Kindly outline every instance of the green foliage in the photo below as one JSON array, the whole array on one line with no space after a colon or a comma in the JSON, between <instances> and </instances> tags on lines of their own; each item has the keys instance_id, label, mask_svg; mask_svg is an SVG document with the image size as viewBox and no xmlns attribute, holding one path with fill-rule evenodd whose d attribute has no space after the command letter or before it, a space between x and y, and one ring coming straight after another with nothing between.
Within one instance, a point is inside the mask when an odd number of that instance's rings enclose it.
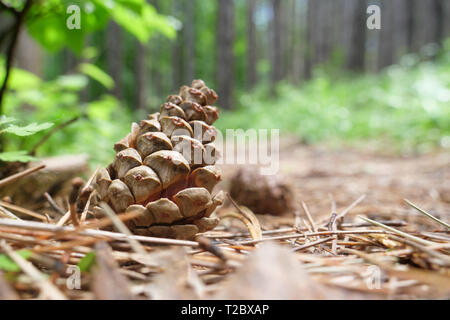
<instances>
[{"instance_id":1,"label":"green foliage","mask_svg":"<svg viewBox=\"0 0 450 320\"><path fill-rule=\"evenodd\" d=\"M4 162L16 162L14 161L21 162L27 162L35 160L35 157L31 156L27 154L27 151L21 150L21 151L0 152L0 160Z\"/></svg>"},{"instance_id":2,"label":"green foliage","mask_svg":"<svg viewBox=\"0 0 450 320\"><path fill-rule=\"evenodd\" d=\"M19 266L5 254L0 254L0 269L4 271L11 272L18 272L21 270ZM31 250L20 250L16 252L16 253L20 255L22 258L27 259L29 258L31 254Z\"/></svg>"},{"instance_id":3,"label":"green foliage","mask_svg":"<svg viewBox=\"0 0 450 320\"><path fill-rule=\"evenodd\" d=\"M1 116L0 119L0 126L7 126L1 130L0 128L0 133L8 133L13 134L20 137L33 135L39 132L47 129L54 125L48 122L40 124L34 123L24 126L19 126L11 123L17 122L18 120L12 117ZM21 151L0 152L0 160L6 162L17 161L22 162L26 162L34 160L34 157L28 155L26 151L20 150Z\"/></svg>"},{"instance_id":4,"label":"green foliage","mask_svg":"<svg viewBox=\"0 0 450 320\"><path fill-rule=\"evenodd\" d=\"M268 96L268 89L262 86L249 94L243 94L239 100L240 106L236 111L223 112L217 123L219 129L234 128L280 128L282 134L294 133L308 143L325 142L332 144L358 144L370 142L372 146L379 149L403 152L420 151L428 151L438 146L449 147L450 135L450 114L449 109L450 93L450 50L446 49L436 62L425 61L418 63L415 56L405 56L400 64L392 66L380 74L354 75L330 75L322 69L315 70L314 78L299 89L286 84L279 85L278 98Z\"/></svg>"},{"instance_id":5,"label":"green foliage","mask_svg":"<svg viewBox=\"0 0 450 320\"><path fill-rule=\"evenodd\" d=\"M87 75L93 79L94 79L100 83L106 88L111 90L114 86L114 80L106 73L98 67L92 64L84 63L82 63L79 67L81 72Z\"/></svg>"},{"instance_id":6,"label":"green foliage","mask_svg":"<svg viewBox=\"0 0 450 320\"><path fill-rule=\"evenodd\" d=\"M91 268L95 263L96 261L96 257L95 252L89 252L82 258L78 264L78 266L81 272L89 272Z\"/></svg>"},{"instance_id":7,"label":"green foliage","mask_svg":"<svg viewBox=\"0 0 450 320\"><path fill-rule=\"evenodd\" d=\"M65 47L69 48L78 54L81 54L84 44L86 36L91 33L104 28L107 22L112 19L140 41L145 42L156 32L161 33L168 37L173 38L176 32L166 17L159 15L151 5L147 4L145 0L112 0L108 1L100 0L48 0L35 3L31 8L26 23L29 33L47 50L55 52ZM72 13L67 11L70 5L77 5L80 9L80 29L69 29L66 24Z\"/></svg>"},{"instance_id":8,"label":"green foliage","mask_svg":"<svg viewBox=\"0 0 450 320\"><path fill-rule=\"evenodd\" d=\"M5 97L4 112L10 116L1 119L1 124L7 127L1 131L20 135L33 134L25 140L10 134L5 141L5 153L0 155L0 160L9 161L28 161L34 159L27 156L23 150L30 150L43 136L37 132L49 127L51 122L59 124L76 117L81 117L77 122L52 135L48 141L38 149L38 153L48 155L79 153L88 153L92 158L93 163L106 163L113 156L112 141L118 140L126 134L132 120L131 112L127 111L112 95L104 94L97 99L89 102L80 102L80 93L86 89L89 79L88 74L94 79L107 85L111 85L109 76L99 69L89 64L84 64L81 68L86 74L77 74L63 75L49 81L44 81L26 71L16 68L11 70L10 88L14 88ZM13 125L14 119L19 119L32 124L24 126ZM0 63L0 75L3 69ZM24 82L30 85L23 86Z\"/></svg>"},{"instance_id":9,"label":"green foliage","mask_svg":"<svg viewBox=\"0 0 450 320\"><path fill-rule=\"evenodd\" d=\"M47 122L40 124L34 123L24 126L11 125L2 130L0 130L0 133L10 133L14 134L18 136L27 136L32 135L40 131L50 128L54 124L52 123Z\"/></svg>"}]
</instances>

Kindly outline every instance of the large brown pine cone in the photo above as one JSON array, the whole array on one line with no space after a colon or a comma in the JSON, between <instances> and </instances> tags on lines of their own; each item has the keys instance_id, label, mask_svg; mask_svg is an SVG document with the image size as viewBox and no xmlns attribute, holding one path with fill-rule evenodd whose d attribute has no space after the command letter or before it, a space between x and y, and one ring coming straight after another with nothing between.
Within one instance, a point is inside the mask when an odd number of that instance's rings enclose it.
<instances>
[{"instance_id":1,"label":"large brown pine cone","mask_svg":"<svg viewBox=\"0 0 450 320\"><path fill-rule=\"evenodd\" d=\"M211 196L214 187L221 179L221 173L214 165L219 154L213 142L218 132L212 124L218 119L218 109L212 105L218 99L214 90L208 88L202 80L193 80L191 87L182 86L178 95L170 95L161 107L160 112L149 115L147 120L132 124L131 132L114 146L116 153L115 161L105 169L100 170L96 179L97 202L102 201L106 202L118 213L130 211L140 211L140 215L127 223L132 232L143 235L184 239L191 239L198 233L213 229L218 224L218 219L210 217L215 208L222 203L222 195ZM96 205L92 211L100 213L102 209Z\"/></svg>"}]
</instances>

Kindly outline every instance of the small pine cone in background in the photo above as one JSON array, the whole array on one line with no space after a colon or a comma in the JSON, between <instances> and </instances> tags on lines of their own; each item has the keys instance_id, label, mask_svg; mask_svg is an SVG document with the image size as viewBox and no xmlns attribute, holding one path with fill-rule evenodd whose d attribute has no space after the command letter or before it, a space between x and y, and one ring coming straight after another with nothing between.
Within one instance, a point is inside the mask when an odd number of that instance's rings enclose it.
<instances>
[{"instance_id":1,"label":"small pine cone in background","mask_svg":"<svg viewBox=\"0 0 450 320\"><path fill-rule=\"evenodd\" d=\"M100 215L103 209L97 205L102 201L107 203L118 213L134 211L140 212L139 216L126 223L135 234L182 239L192 239L199 232L203 232L213 229L218 223L218 218L210 217L216 207L223 203L223 193L212 196L213 187L221 180L221 174L218 168L214 166L218 156L218 151L214 145L214 140L218 132L212 124L218 119L218 109L212 105L217 99L216 93L201 80L194 80L191 86L182 86L178 95L170 95L165 103L161 104L160 112L152 114L138 124L133 123L129 134L114 145L116 156L114 162L98 172L95 185L97 196L92 212Z\"/></svg>"},{"instance_id":2,"label":"small pine cone in background","mask_svg":"<svg viewBox=\"0 0 450 320\"><path fill-rule=\"evenodd\" d=\"M291 187L279 177L274 175L261 175L258 169L250 168L245 168L238 171L231 180L230 189L230 195L238 204L246 206L256 214L262 214L281 215L293 210L294 204L294 197Z\"/></svg>"}]
</instances>

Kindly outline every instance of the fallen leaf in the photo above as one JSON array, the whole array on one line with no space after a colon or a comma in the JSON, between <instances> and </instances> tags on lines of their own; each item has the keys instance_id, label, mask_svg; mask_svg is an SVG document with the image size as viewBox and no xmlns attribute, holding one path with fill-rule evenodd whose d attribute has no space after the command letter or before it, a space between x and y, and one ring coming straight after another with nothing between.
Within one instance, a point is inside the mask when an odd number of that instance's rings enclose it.
<instances>
[{"instance_id":1,"label":"fallen leaf","mask_svg":"<svg viewBox=\"0 0 450 320\"><path fill-rule=\"evenodd\" d=\"M119 271L118 266L112 255L110 246L105 242L99 242L95 244L95 251L96 263L93 269L92 289L97 299L104 300L126 300L137 299L131 292L129 282Z\"/></svg>"},{"instance_id":2,"label":"fallen leaf","mask_svg":"<svg viewBox=\"0 0 450 320\"><path fill-rule=\"evenodd\" d=\"M307 273L302 267L295 254L277 244L268 242L263 244L254 251L235 274L231 275L229 280L223 289L214 296L213 299L233 300L246 299L260 299L264 300L271 299L281 300L290 299L325 299L329 298L325 293L324 287L311 279Z\"/></svg>"}]
</instances>

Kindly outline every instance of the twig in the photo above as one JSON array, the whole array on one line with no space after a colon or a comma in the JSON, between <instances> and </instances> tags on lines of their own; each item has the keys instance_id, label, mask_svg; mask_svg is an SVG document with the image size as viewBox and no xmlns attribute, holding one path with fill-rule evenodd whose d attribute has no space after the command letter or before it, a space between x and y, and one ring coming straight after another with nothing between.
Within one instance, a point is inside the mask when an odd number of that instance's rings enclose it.
<instances>
[{"instance_id":1,"label":"twig","mask_svg":"<svg viewBox=\"0 0 450 320\"><path fill-rule=\"evenodd\" d=\"M3 215L8 218L19 220L21 220L21 219L5 208L4 209L1 205L0 207L0 214Z\"/></svg>"},{"instance_id":2,"label":"twig","mask_svg":"<svg viewBox=\"0 0 450 320\"><path fill-rule=\"evenodd\" d=\"M46 278L33 265L18 254L7 244L5 240L0 241L0 245L9 257L29 276L34 280L41 289L41 293L52 299L59 300L67 300L63 293Z\"/></svg>"},{"instance_id":3,"label":"twig","mask_svg":"<svg viewBox=\"0 0 450 320\"><path fill-rule=\"evenodd\" d=\"M143 242L165 245L174 245L183 246L198 247L198 243L194 241L181 240L134 235L129 235L120 233L101 230L87 229L83 229L81 227L80 235L103 237L107 237L116 240L125 240L132 239ZM13 227L24 229L45 231L52 232L75 231L75 228L71 226L61 226L33 221L6 219L0 219L0 226Z\"/></svg>"},{"instance_id":4,"label":"twig","mask_svg":"<svg viewBox=\"0 0 450 320\"><path fill-rule=\"evenodd\" d=\"M329 241L334 239L333 237L329 237L327 238L321 239L308 243L305 244L301 246L297 247L291 250L294 252L308 248L314 246L318 244L321 244Z\"/></svg>"},{"instance_id":5,"label":"twig","mask_svg":"<svg viewBox=\"0 0 450 320\"><path fill-rule=\"evenodd\" d=\"M277 236L272 237L264 238L260 240L253 240L237 241L232 244L236 244L241 245L246 244L252 244L266 241L281 240L287 240L304 236L318 236L322 235L345 234L386 234L387 232L380 230L338 230L334 231L325 231L311 232L299 233L291 235Z\"/></svg>"},{"instance_id":6,"label":"twig","mask_svg":"<svg viewBox=\"0 0 450 320\"><path fill-rule=\"evenodd\" d=\"M445 267L449 267L450 265L450 257L447 256L438 252L434 251L428 247L422 245L410 240L399 237L394 235L390 235L390 238L394 239L394 240L402 242L415 248L429 255L442 261L444 262L439 264Z\"/></svg>"},{"instance_id":7,"label":"twig","mask_svg":"<svg viewBox=\"0 0 450 320\"><path fill-rule=\"evenodd\" d=\"M410 240L426 246L436 244L433 242L431 242L417 237L404 232L398 230L392 227L390 227L378 222L362 216L358 215L359 218L364 220L365 221L389 231L396 234L404 237Z\"/></svg>"},{"instance_id":8,"label":"twig","mask_svg":"<svg viewBox=\"0 0 450 320\"><path fill-rule=\"evenodd\" d=\"M302 205L303 209L314 232L317 232L317 227L313 219L305 202L303 201L302 200Z\"/></svg>"},{"instance_id":9,"label":"twig","mask_svg":"<svg viewBox=\"0 0 450 320\"><path fill-rule=\"evenodd\" d=\"M47 191L46 193L45 191L44 195L47 200L52 207L59 213L63 216L65 213L63 209L58 206L58 205Z\"/></svg>"},{"instance_id":10,"label":"twig","mask_svg":"<svg viewBox=\"0 0 450 320\"><path fill-rule=\"evenodd\" d=\"M120 232L130 237L132 234L128 228L126 226L117 216L108 204L104 202L100 202L100 207L103 208L108 217L110 218L113 224L117 229ZM139 254L145 255L148 253L147 252L141 244L136 240L131 238L127 238L127 240L134 251Z\"/></svg>"},{"instance_id":11,"label":"twig","mask_svg":"<svg viewBox=\"0 0 450 320\"><path fill-rule=\"evenodd\" d=\"M46 167L46 165L45 164L41 164L41 165L27 169L18 173L12 175L8 177L1 180L0 181L0 187L3 187L20 179L24 177L42 169Z\"/></svg>"},{"instance_id":12,"label":"twig","mask_svg":"<svg viewBox=\"0 0 450 320\"><path fill-rule=\"evenodd\" d=\"M2 206L10 210L22 213L23 214L39 219L43 221L47 221L47 218L44 216L27 209L11 204L0 200L0 206Z\"/></svg>"},{"instance_id":13,"label":"twig","mask_svg":"<svg viewBox=\"0 0 450 320\"><path fill-rule=\"evenodd\" d=\"M363 194L349 206L343 211L339 214L337 215L336 220L338 220L342 218L352 209L357 205L363 200L364 200L366 196L367 195Z\"/></svg>"},{"instance_id":14,"label":"twig","mask_svg":"<svg viewBox=\"0 0 450 320\"><path fill-rule=\"evenodd\" d=\"M34 156L38 148L43 144L55 133L63 129L67 126L73 123L79 119L79 115L75 117L58 125L54 127L39 140L33 147L29 153L29 155Z\"/></svg>"},{"instance_id":15,"label":"twig","mask_svg":"<svg viewBox=\"0 0 450 320\"><path fill-rule=\"evenodd\" d=\"M429 213L422 209L417 206L408 200L406 199L404 199L405 202L412 207L427 217L433 220L448 229L450 229L450 225L439 219L435 217Z\"/></svg>"},{"instance_id":16,"label":"twig","mask_svg":"<svg viewBox=\"0 0 450 320\"><path fill-rule=\"evenodd\" d=\"M77 177L72 180L72 189L69 196L69 209L70 215L72 222L75 226L79 226L79 220L78 220L76 204L77 198L84 183L84 182L81 178Z\"/></svg>"}]
</instances>

